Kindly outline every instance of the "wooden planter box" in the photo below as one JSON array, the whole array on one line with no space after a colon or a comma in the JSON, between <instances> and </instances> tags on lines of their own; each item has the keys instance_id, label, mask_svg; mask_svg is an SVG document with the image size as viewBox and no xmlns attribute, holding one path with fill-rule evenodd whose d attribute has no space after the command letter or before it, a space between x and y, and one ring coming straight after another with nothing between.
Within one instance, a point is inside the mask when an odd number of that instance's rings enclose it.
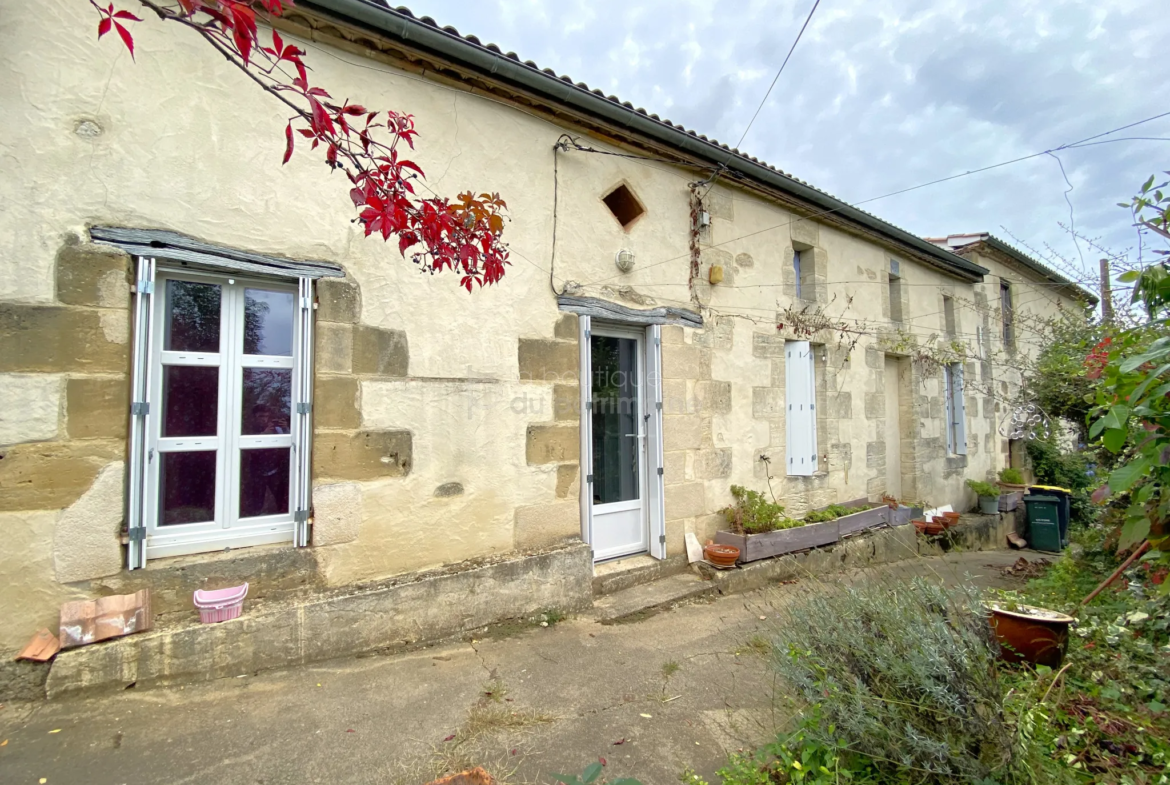
<instances>
[{"instance_id":1,"label":"wooden planter box","mask_svg":"<svg viewBox=\"0 0 1170 785\"><path fill-rule=\"evenodd\" d=\"M831 544L843 538L872 528L907 524L915 515L915 509L904 507L892 510L887 505L881 505L831 521L807 524L799 527L757 534L737 534L726 531L717 531L715 543L733 545L740 549L739 564ZM845 506L859 506L860 501Z\"/></svg>"}]
</instances>

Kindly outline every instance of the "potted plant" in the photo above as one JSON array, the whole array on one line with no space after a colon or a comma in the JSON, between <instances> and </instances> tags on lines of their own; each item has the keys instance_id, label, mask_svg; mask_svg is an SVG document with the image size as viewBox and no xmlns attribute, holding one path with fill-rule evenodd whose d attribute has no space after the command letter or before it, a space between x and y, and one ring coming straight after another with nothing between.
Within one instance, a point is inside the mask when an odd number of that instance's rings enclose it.
<instances>
[{"instance_id":1,"label":"potted plant","mask_svg":"<svg viewBox=\"0 0 1170 785\"><path fill-rule=\"evenodd\" d=\"M1017 603L1009 598L1003 601L987 603L991 613L990 624L1001 647L1000 658L1008 662L1025 661L1054 668L1060 667L1067 646L1069 625L1075 622L1073 618L1064 614L1046 609Z\"/></svg>"},{"instance_id":2,"label":"potted plant","mask_svg":"<svg viewBox=\"0 0 1170 785\"><path fill-rule=\"evenodd\" d=\"M1017 508L1027 488L1024 478L1019 469L1013 468L1005 468L1000 471L998 484L1001 490L999 501L999 512L1009 512Z\"/></svg>"},{"instance_id":3,"label":"potted plant","mask_svg":"<svg viewBox=\"0 0 1170 785\"><path fill-rule=\"evenodd\" d=\"M979 511L984 514L995 514L999 512L999 493L996 487L990 483L983 481L968 479L965 484L978 496Z\"/></svg>"}]
</instances>

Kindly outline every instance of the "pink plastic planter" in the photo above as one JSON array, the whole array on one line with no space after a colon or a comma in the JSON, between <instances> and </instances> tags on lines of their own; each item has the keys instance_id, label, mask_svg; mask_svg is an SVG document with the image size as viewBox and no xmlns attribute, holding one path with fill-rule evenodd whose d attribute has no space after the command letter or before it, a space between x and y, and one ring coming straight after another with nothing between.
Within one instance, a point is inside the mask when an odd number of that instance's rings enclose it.
<instances>
[{"instance_id":1,"label":"pink plastic planter","mask_svg":"<svg viewBox=\"0 0 1170 785\"><path fill-rule=\"evenodd\" d=\"M201 623L215 623L238 618L242 609L242 603L248 592L248 583L239 586L210 591L198 590L194 591L194 603L200 614Z\"/></svg>"}]
</instances>

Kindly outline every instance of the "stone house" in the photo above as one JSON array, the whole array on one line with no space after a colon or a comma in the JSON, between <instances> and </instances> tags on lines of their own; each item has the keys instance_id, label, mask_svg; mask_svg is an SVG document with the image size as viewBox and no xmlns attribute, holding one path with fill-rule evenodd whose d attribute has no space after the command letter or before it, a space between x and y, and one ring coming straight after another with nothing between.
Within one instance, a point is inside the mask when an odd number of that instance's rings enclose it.
<instances>
[{"instance_id":1,"label":"stone house","mask_svg":"<svg viewBox=\"0 0 1170 785\"><path fill-rule=\"evenodd\" d=\"M1075 285L990 236L927 242L740 152L410 13L362 0L300 2L279 25L307 49L318 81L336 94L412 112L420 132L418 160L436 191L497 191L509 202L512 264L502 284L467 295L452 280L420 275L392 248L355 227L346 184L304 153L280 167L282 113L187 30L151 20L138 26L137 65L103 42L68 0L32 4L1 0L0 58L6 73L0 140L8 167L0 183L0 532L0 651L15 651L38 627L54 627L59 603L150 586L160 613L188 614L192 588L249 579L255 598L316 598L496 565L462 600L412 619L416 639L543 607L587 604L595 562L629 556L681 565L687 531L704 541L719 527L731 484L773 488L791 512L881 495L970 508L965 478L989 478L1009 460L997 427L1012 396L1011 353L1035 351L1028 332L1010 329L1023 313L1050 315L1096 302Z\"/></svg>"}]
</instances>

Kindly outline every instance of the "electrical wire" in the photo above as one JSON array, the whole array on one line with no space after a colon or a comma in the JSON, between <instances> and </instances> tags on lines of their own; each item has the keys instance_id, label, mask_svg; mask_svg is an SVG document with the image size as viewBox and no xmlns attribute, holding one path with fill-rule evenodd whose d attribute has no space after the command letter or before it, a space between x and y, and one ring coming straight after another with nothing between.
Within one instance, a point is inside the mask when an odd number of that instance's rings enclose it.
<instances>
[{"instance_id":1,"label":"electrical wire","mask_svg":"<svg viewBox=\"0 0 1170 785\"><path fill-rule=\"evenodd\" d=\"M820 0L815 1L800 30L764 96L736 145L736 149L740 148L771 93L811 20L819 5Z\"/></svg>"},{"instance_id":2,"label":"electrical wire","mask_svg":"<svg viewBox=\"0 0 1170 785\"><path fill-rule=\"evenodd\" d=\"M937 179L849 204L843 204L839 207L813 213L807 216L797 217L785 222L709 245L708 247L717 247L745 239L788 226L799 221L810 220L839 212L844 209L870 203L946 182L1004 167L1050 154L1051 152L1072 149L1085 142L1169 116L1170 112L1165 112L1108 131L1102 132L1078 141L960 173ZM688 257L690 252L638 267L640 271ZM590 285L614 279L625 274L617 274L583 284Z\"/></svg>"}]
</instances>

